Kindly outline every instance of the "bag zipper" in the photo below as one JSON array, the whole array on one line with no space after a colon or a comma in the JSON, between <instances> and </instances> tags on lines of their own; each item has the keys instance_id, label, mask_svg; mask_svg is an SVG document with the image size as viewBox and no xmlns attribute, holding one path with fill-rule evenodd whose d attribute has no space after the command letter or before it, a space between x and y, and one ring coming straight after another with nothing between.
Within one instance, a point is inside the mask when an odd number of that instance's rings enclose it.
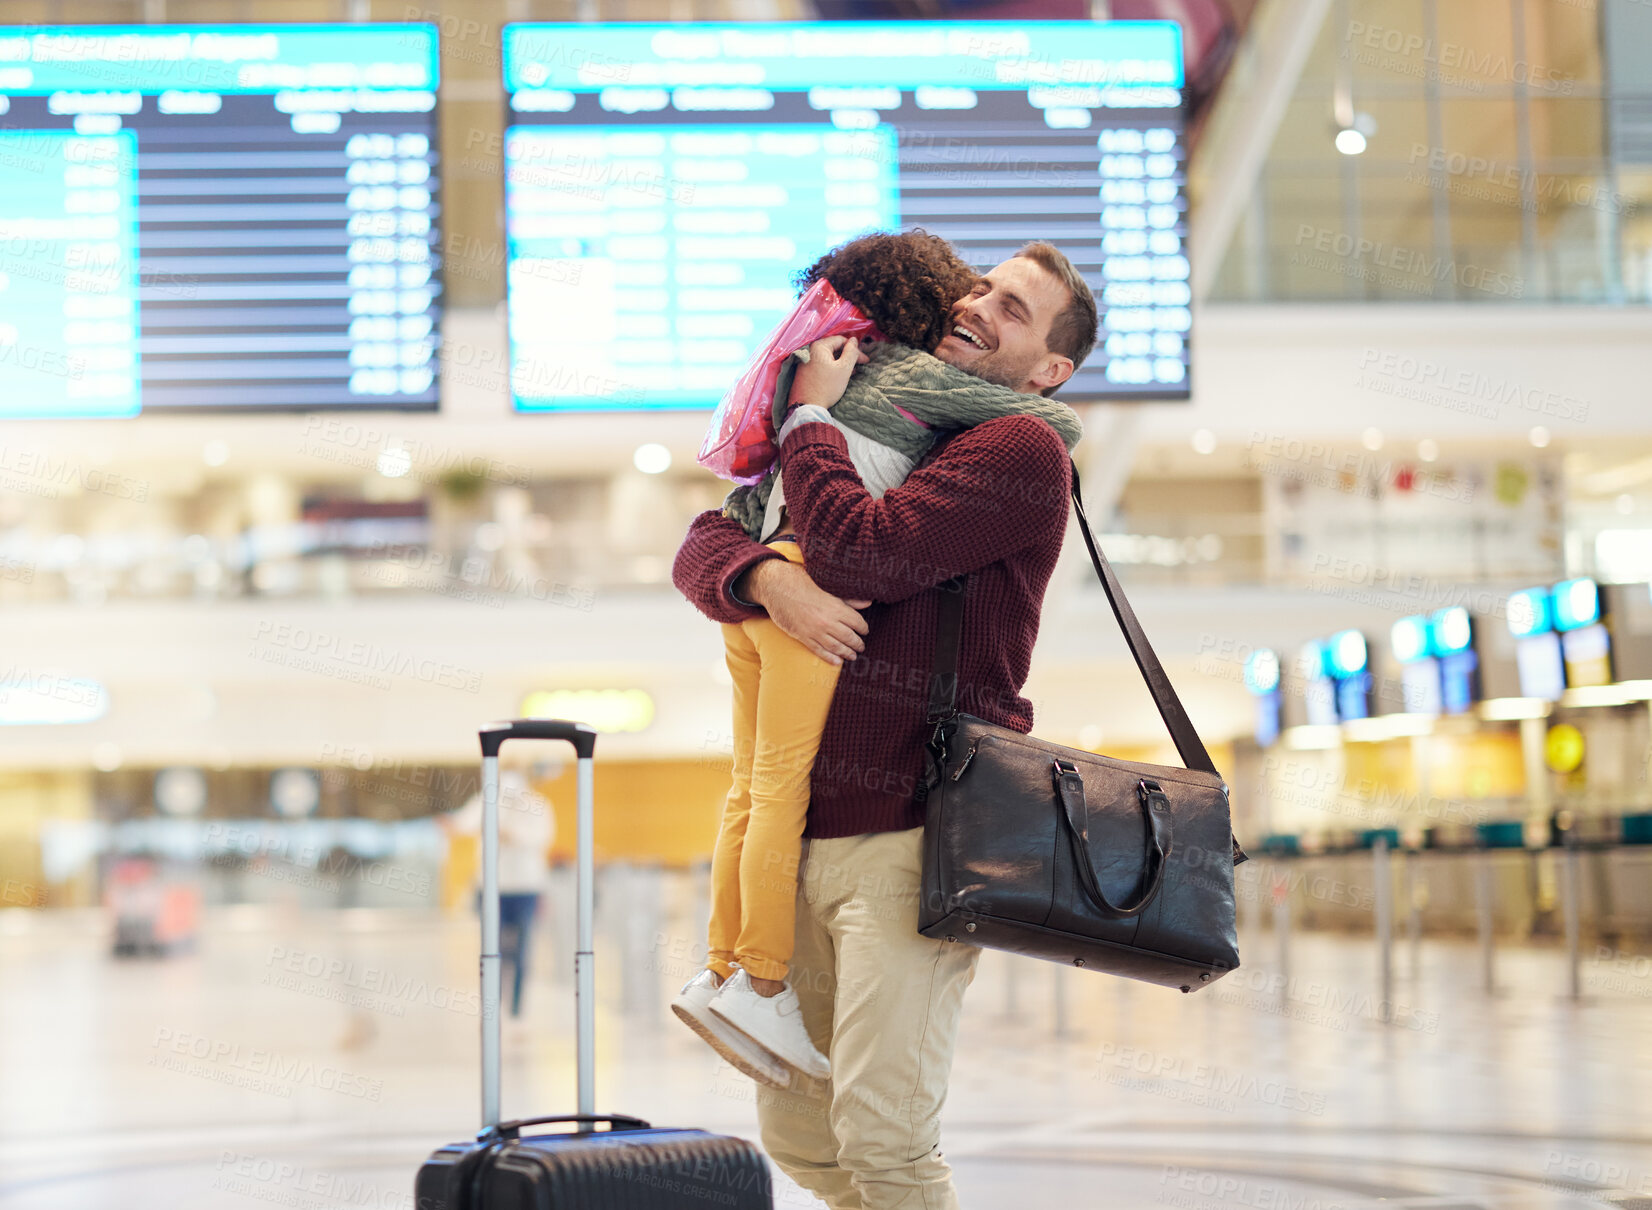
<instances>
[{"instance_id":1,"label":"bag zipper","mask_svg":"<svg viewBox=\"0 0 1652 1210\"><path fill-rule=\"evenodd\" d=\"M950 780L954 783L958 782L971 763L981 742L988 737L982 736L972 743L963 760L955 771L951 774Z\"/></svg>"}]
</instances>

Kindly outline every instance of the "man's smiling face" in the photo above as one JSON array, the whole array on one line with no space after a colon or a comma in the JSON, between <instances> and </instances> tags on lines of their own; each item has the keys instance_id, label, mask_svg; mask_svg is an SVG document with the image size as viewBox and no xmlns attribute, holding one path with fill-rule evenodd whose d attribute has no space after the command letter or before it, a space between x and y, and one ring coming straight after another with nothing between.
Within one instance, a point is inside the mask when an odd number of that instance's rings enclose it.
<instances>
[{"instance_id":1,"label":"man's smiling face","mask_svg":"<svg viewBox=\"0 0 1652 1210\"><path fill-rule=\"evenodd\" d=\"M970 293L952 307L952 328L934 353L940 360L982 379L1028 393L1038 393L1065 380L1073 372L1072 360L1050 350L1046 343L1052 323L1068 302L1066 289L1058 279L1028 257L1014 257L988 272Z\"/></svg>"}]
</instances>

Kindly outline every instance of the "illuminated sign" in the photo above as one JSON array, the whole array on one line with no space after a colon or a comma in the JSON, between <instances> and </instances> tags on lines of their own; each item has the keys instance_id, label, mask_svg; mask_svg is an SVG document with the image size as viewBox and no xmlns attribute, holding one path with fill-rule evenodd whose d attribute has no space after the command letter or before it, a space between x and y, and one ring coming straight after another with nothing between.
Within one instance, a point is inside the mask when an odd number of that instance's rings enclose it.
<instances>
[{"instance_id":1,"label":"illuminated sign","mask_svg":"<svg viewBox=\"0 0 1652 1210\"><path fill-rule=\"evenodd\" d=\"M1599 589L1592 579L1580 578L1557 583L1553 589L1553 618L1555 629L1562 631L1573 631L1600 621Z\"/></svg>"},{"instance_id":2,"label":"illuminated sign","mask_svg":"<svg viewBox=\"0 0 1652 1210\"><path fill-rule=\"evenodd\" d=\"M0 725L60 725L88 723L103 717L109 709L109 693L102 684L89 678L72 676L51 670L31 671L13 668L0 677Z\"/></svg>"},{"instance_id":3,"label":"illuminated sign","mask_svg":"<svg viewBox=\"0 0 1652 1210\"><path fill-rule=\"evenodd\" d=\"M1335 683L1328 674L1327 647L1318 641L1309 641L1299 651L1295 669L1302 682L1305 712L1308 726L1335 726L1338 721L1335 691Z\"/></svg>"},{"instance_id":4,"label":"illuminated sign","mask_svg":"<svg viewBox=\"0 0 1652 1210\"><path fill-rule=\"evenodd\" d=\"M1328 677L1330 673L1325 644L1318 641L1309 641L1300 648L1297 661L1297 670L1300 676L1306 680Z\"/></svg>"},{"instance_id":5,"label":"illuminated sign","mask_svg":"<svg viewBox=\"0 0 1652 1210\"><path fill-rule=\"evenodd\" d=\"M524 718L555 718L587 723L602 733L637 732L645 729L653 722L655 711L654 701L646 691L635 689L594 689L580 690L562 689L530 693L523 701L520 713Z\"/></svg>"},{"instance_id":6,"label":"illuminated sign","mask_svg":"<svg viewBox=\"0 0 1652 1210\"><path fill-rule=\"evenodd\" d=\"M1506 621L1510 631L1516 638L1523 638L1548 632L1552 627L1550 600L1548 590L1541 588L1531 588L1511 594L1507 604Z\"/></svg>"},{"instance_id":7,"label":"illuminated sign","mask_svg":"<svg viewBox=\"0 0 1652 1210\"><path fill-rule=\"evenodd\" d=\"M1262 648L1253 652L1244 665L1243 677L1246 688L1254 695L1262 696L1275 692L1280 685L1280 663L1277 653L1269 649Z\"/></svg>"},{"instance_id":8,"label":"illuminated sign","mask_svg":"<svg viewBox=\"0 0 1652 1210\"><path fill-rule=\"evenodd\" d=\"M1346 630L1332 636L1327 648L1330 673L1340 679L1350 678L1366 670L1368 663L1368 651L1365 637L1357 630Z\"/></svg>"},{"instance_id":9,"label":"illuminated sign","mask_svg":"<svg viewBox=\"0 0 1652 1210\"><path fill-rule=\"evenodd\" d=\"M1430 617L1429 628L1430 648L1434 654L1442 657L1469 650L1472 644L1472 621L1467 608L1457 606L1438 610Z\"/></svg>"},{"instance_id":10,"label":"illuminated sign","mask_svg":"<svg viewBox=\"0 0 1652 1210\"><path fill-rule=\"evenodd\" d=\"M1281 725L1281 701L1280 697L1281 667L1278 653L1268 648L1259 648L1252 653L1244 664L1243 679L1246 688L1256 699L1255 739L1259 746L1268 747L1278 739Z\"/></svg>"},{"instance_id":11,"label":"illuminated sign","mask_svg":"<svg viewBox=\"0 0 1652 1210\"><path fill-rule=\"evenodd\" d=\"M1392 626L1390 638L1392 653L1397 661L1404 665L1426 658L1430 651L1429 620L1420 614L1401 618Z\"/></svg>"}]
</instances>

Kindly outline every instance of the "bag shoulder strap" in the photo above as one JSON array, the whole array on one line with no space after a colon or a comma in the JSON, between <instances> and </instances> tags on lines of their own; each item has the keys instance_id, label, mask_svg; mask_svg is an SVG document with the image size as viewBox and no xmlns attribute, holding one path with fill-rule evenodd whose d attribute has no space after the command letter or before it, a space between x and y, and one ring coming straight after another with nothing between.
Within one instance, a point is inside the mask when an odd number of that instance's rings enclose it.
<instances>
[{"instance_id":1,"label":"bag shoulder strap","mask_svg":"<svg viewBox=\"0 0 1652 1210\"><path fill-rule=\"evenodd\" d=\"M1085 544L1115 617L1183 763L1188 769L1220 775L1204 746L1138 620L1112 568L1092 536L1083 504L1077 465L1072 466L1072 499ZM962 640L962 617L967 576L960 576L941 584L935 655L930 687L928 719L932 726L956 712L957 671Z\"/></svg>"}]
</instances>

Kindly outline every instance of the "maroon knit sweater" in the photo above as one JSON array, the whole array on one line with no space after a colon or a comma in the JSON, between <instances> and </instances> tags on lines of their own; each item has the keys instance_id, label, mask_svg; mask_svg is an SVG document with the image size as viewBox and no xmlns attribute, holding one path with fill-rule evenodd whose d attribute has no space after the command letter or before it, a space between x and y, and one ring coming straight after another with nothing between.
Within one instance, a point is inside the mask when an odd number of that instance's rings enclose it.
<instances>
[{"instance_id":1,"label":"maroon knit sweater","mask_svg":"<svg viewBox=\"0 0 1652 1210\"><path fill-rule=\"evenodd\" d=\"M843 665L813 772L805 836L822 839L921 826L924 810L916 795L924 775L925 722L939 599L935 584L969 572L959 673L958 709L1024 733L1033 727L1033 707L1019 694L1028 674L1043 595L1064 539L1071 467L1061 439L1044 421L1016 415L989 421L958 433L918 466L905 482L875 502L861 483L839 431L824 423L799 424L780 450L788 507L811 577L825 590L846 599L871 599L864 653ZM713 510L696 517L674 562L673 582L698 609L716 622L736 622L763 615L736 602L731 586L753 563L778 554L750 540L738 523Z\"/></svg>"}]
</instances>

